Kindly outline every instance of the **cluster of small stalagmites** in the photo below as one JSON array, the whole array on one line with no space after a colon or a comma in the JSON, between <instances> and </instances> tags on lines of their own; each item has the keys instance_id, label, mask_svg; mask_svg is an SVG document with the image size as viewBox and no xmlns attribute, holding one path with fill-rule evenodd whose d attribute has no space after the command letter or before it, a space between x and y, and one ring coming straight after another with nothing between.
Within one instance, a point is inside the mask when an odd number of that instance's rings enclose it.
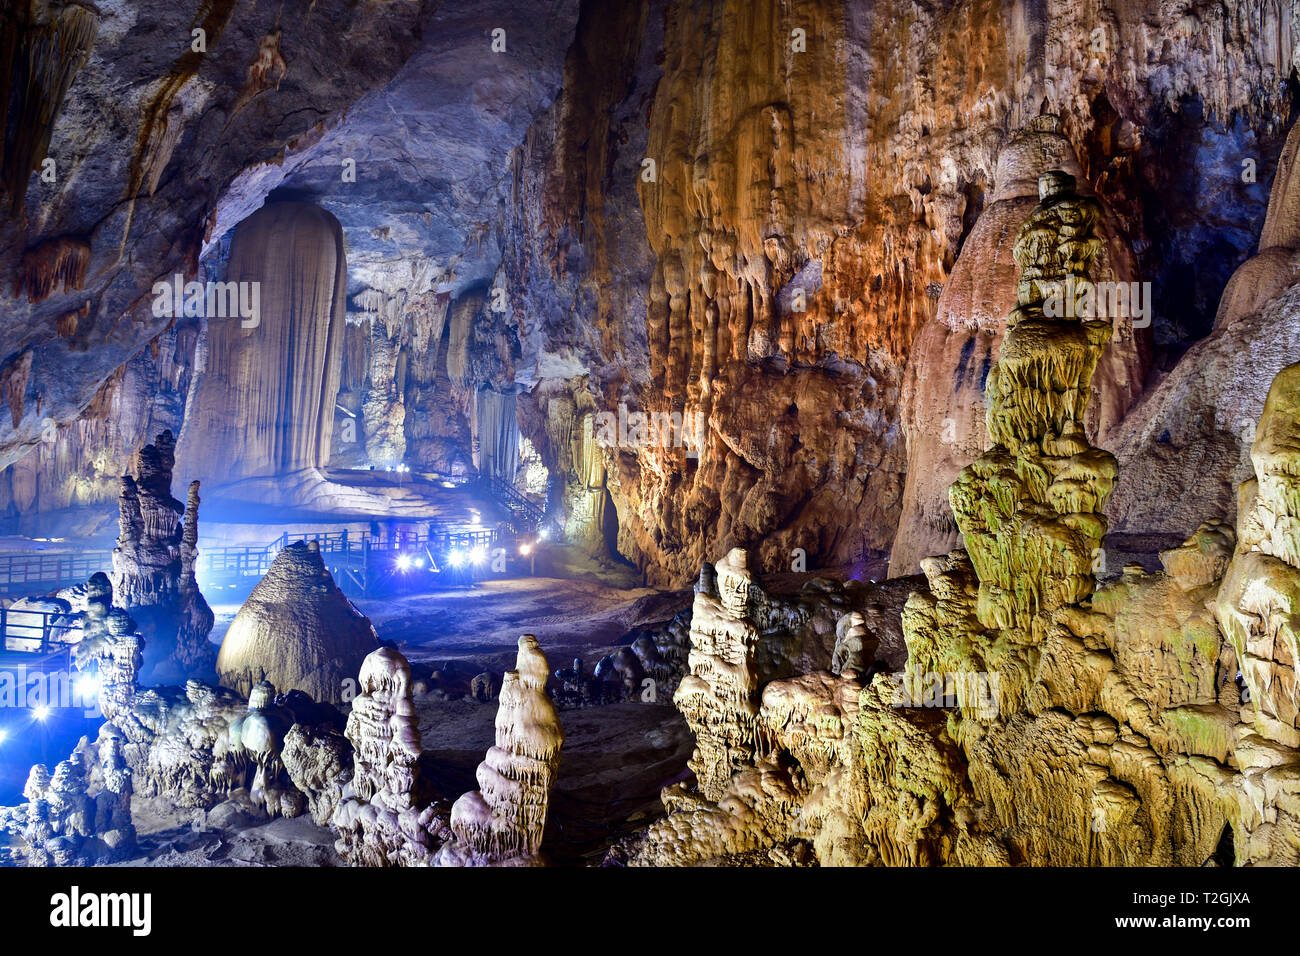
<instances>
[{"instance_id":1,"label":"cluster of small stalagmites","mask_svg":"<svg viewBox=\"0 0 1300 956\"><path fill-rule=\"evenodd\" d=\"M139 675L145 643L126 611L112 607L112 589L100 574L87 585L86 637L75 649L77 668L98 674L100 707L114 736L121 735L120 750L135 774L135 788L144 797L165 797L181 807L208 809L242 789L250 789L252 800L270 815L296 816L309 804L328 803L335 788L328 774L345 763L346 749L336 747L335 760L323 753L304 756L290 768L280 757L292 730L329 746L329 715L338 713L300 693L277 698L269 681L255 686L248 700L229 690L189 679L183 688L140 688ZM299 770L304 786L295 786L293 771Z\"/></svg>"},{"instance_id":2,"label":"cluster of small stalagmites","mask_svg":"<svg viewBox=\"0 0 1300 956\"><path fill-rule=\"evenodd\" d=\"M716 564L708 581L703 578L694 600L690 633L689 674L683 677L672 700L696 736L696 747L689 764L695 775L699 793L713 802L720 798L734 772L753 765L756 751L759 677L755 658L761 631L752 619L751 592L757 589L745 549L735 548Z\"/></svg>"},{"instance_id":3,"label":"cluster of small stalagmites","mask_svg":"<svg viewBox=\"0 0 1300 956\"><path fill-rule=\"evenodd\" d=\"M1088 272L1102 245L1094 230L1102 210L1096 200L1075 194L1073 176L1055 170L1040 177L1040 201L1022 227L1013 254L1022 271L1018 287L1018 304L1011 314L998 362L989 374L987 424L993 447L960 473L950 492L951 505L981 585L977 614L984 627L1014 633L1020 643L1039 644L1054 609L1086 600L1094 585L1093 564L1107 526L1101 512L1113 485L1116 467L1112 455L1091 446L1083 429L1093 371L1110 335L1109 319L1094 319L1088 304L1096 300Z\"/></svg>"},{"instance_id":4,"label":"cluster of small stalagmites","mask_svg":"<svg viewBox=\"0 0 1300 956\"><path fill-rule=\"evenodd\" d=\"M185 507L170 494L176 445L170 431L163 431L153 444L144 446L137 458L137 476L123 475L119 505L119 537L113 553L113 582L118 601L126 608L158 608L148 614L150 639L176 643L172 654L184 674L209 670L214 653L207 639L215 617L198 588L194 572L197 550L198 481L190 485Z\"/></svg>"},{"instance_id":5,"label":"cluster of small stalagmites","mask_svg":"<svg viewBox=\"0 0 1300 956\"><path fill-rule=\"evenodd\" d=\"M545 690L550 666L534 635L520 636L515 669L504 673L498 704L495 741L475 773L481 789L463 794L452 806L450 824L454 838L442 847L435 862L441 865L524 865L538 862L547 815L551 786L554 781L564 740L557 709Z\"/></svg>"},{"instance_id":6,"label":"cluster of small stalagmites","mask_svg":"<svg viewBox=\"0 0 1300 956\"><path fill-rule=\"evenodd\" d=\"M835 675L823 670L766 684L755 720L757 744L752 764L733 771L716 798L682 787L666 788L662 798L669 815L650 827L627 861L638 866L691 865L703 863L759 863L789 865L793 859L782 849L792 842L821 841L818 857L830 863L860 862L844 848L855 838L861 843L861 827L854 823L865 813L865 788L853 786L858 761L854 734L863 684L851 674Z\"/></svg>"},{"instance_id":7,"label":"cluster of small stalagmites","mask_svg":"<svg viewBox=\"0 0 1300 956\"><path fill-rule=\"evenodd\" d=\"M687 608L664 625L642 631L630 644L604 656L589 670L582 659L575 658L570 667L555 669L555 703L562 709L636 700L644 702L668 701L686 672L691 611Z\"/></svg>"},{"instance_id":8,"label":"cluster of small stalagmites","mask_svg":"<svg viewBox=\"0 0 1300 956\"><path fill-rule=\"evenodd\" d=\"M18 861L29 866L81 866L107 863L122 859L134 848L136 835L131 816L132 776L123 752L121 738L103 733L94 745L84 738L68 759L57 764L52 774L44 764L33 765L22 793L27 802L17 807L0 808L0 829L21 840L16 855Z\"/></svg>"},{"instance_id":9,"label":"cluster of small stalagmites","mask_svg":"<svg viewBox=\"0 0 1300 956\"><path fill-rule=\"evenodd\" d=\"M421 745L411 688L410 664L396 649L385 646L369 654L361 665L358 696L353 700L345 731L353 752L353 776L342 791L331 821L340 835L335 846L342 857L354 866L405 866L426 864L437 846L445 821L439 817L419 768Z\"/></svg>"}]
</instances>

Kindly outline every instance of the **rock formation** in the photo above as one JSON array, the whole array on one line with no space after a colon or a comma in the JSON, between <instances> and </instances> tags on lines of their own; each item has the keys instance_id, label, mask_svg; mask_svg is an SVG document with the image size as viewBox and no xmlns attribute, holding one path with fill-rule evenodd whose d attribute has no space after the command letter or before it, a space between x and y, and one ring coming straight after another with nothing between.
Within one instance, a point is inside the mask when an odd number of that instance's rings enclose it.
<instances>
[{"instance_id":1,"label":"rock formation","mask_svg":"<svg viewBox=\"0 0 1300 956\"><path fill-rule=\"evenodd\" d=\"M240 284L237 296L250 314L227 309L223 316L209 315L206 330L206 361L191 392L179 447L183 471L217 486L244 477L270 476L323 467L329 461L344 335L347 265L339 223L330 213L305 203L285 202L266 205L236 227L224 281ZM231 396L241 396L232 407Z\"/></svg>"},{"instance_id":2,"label":"rock formation","mask_svg":"<svg viewBox=\"0 0 1300 956\"><path fill-rule=\"evenodd\" d=\"M936 318L925 323L912 346L902 397L902 420L908 448L907 480L890 567L891 575L915 573L922 557L953 548L959 537L948 507L948 487L965 464L985 450L986 382L1002 344L1007 314L1017 302L1017 263L1013 249L1019 225L1039 201L1038 177L1053 168L1076 176L1082 174L1070 143L1062 134L1057 116L1040 116L1014 135L999 153L992 196L971 231L938 300ZM1141 391L1149 355L1149 333L1133 328L1142 321L1128 306L1120 316L1100 315L1112 324L1112 339L1099 360L1092 388L1095 399L1084 417L1085 432L1095 440L1115 426ZM1136 279L1133 256L1120 236L1114 215L1104 210L1097 216L1096 231L1101 244L1092 273L1097 281L1130 283Z\"/></svg>"},{"instance_id":3,"label":"rock formation","mask_svg":"<svg viewBox=\"0 0 1300 956\"><path fill-rule=\"evenodd\" d=\"M1299 553L1290 537L1298 508L1291 493L1300 366L1285 369L1272 388L1252 451L1258 478L1243 486L1237 532L1217 520L1206 521L1181 545L1159 554L1163 570L1152 574L1133 564L1098 588L1093 570L1106 525L1099 513L1115 473L1114 459L1087 444L1082 425L1090 377L1105 338L1083 321L1067 325L1042 312L1043 289L1072 271L1083 284L1094 243L1090 230L1095 207L1069 193L1067 178L1047 175L1041 200L1022 228L1015 248L1022 272L1001 360L990 376L988 426L993 447L960 474L951 491L954 514L969 549L922 561L928 585L911 596L902 614L908 661L865 680L852 669L808 673L761 686L753 755L713 798L670 787L663 795L668 817L649 828L632 850L631 862L645 864L789 862L812 855L822 864L911 865L1200 865L1210 862L1293 864L1296 816L1287 775L1298 743L1288 615ZM697 725L729 718L720 701ZM844 634L860 625L847 615Z\"/></svg>"},{"instance_id":4,"label":"rock formation","mask_svg":"<svg viewBox=\"0 0 1300 956\"><path fill-rule=\"evenodd\" d=\"M337 851L353 866L407 866L425 864L438 845L434 835L446 820L440 820L419 766L421 746L412 698L409 663L397 650L383 646L366 657L360 671L359 694L353 701L345 733L353 748L354 769L351 783L344 789L332 819L338 832Z\"/></svg>"},{"instance_id":5,"label":"rock formation","mask_svg":"<svg viewBox=\"0 0 1300 956\"><path fill-rule=\"evenodd\" d=\"M1256 477L1241 486L1235 550L1227 569L1215 568L1224 577L1214 605L1215 616L1229 642L1246 689L1242 720L1258 736L1300 749L1300 694L1297 690L1297 634L1293 617L1296 597L1300 594L1300 439L1300 365L1290 365L1279 374L1271 386L1250 453Z\"/></svg>"},{"instance_id":6,"label":"rock formation","mask_svg":"<svg viewBox=\"0 0 1300 956\"><path fill-rule=\"evenodd\" d=\"M103 575L91 579L82 640L74 650L77 669L98 676L100 707L107 722L99 730L99 745L119 754L131 771L134 791L145 797L163 797L179 807L207 810L239 794L268 815L295 816L310 808L314 816L326 819L350 770L349 752L339 733L341 718L335 709L293 690L279 696L271 683L260 679L247 697L191 679L182 687L141 688L140 679L146 644L126 610L112 607L112 589ZM320 748L304 754L303 740L315 741Z\"/></svg>"},{"instance_id":7,"label":"rock formation","mask_svg":"<svg viewBox=\"0 0 1300 956\"><path fill-rule=\"evenodd\" d=\"M22 839L17 862L27 866L89 866L117 862L129 856L136 846L136 834L131 815L132 774L124 759L118 736L102 735L94 744L84 738L68 759L58 763L53 773L40 763L31 768L23 794L27 802L16 807L0 807L0 829Z\"/></svg>"},{"instance_id":8,"label":"rock formation","mask_svg":"<svg viewBox=\"0 0 1300 956\"><path fill-rule=\"evenodd\" d=\"M693 608L688 675L680 683L673 699L696 735L696 748L690 763L700 792L711 801L720 798L734 772L752 763L757 748L758 674L756 659L759 629L751 620L751 590L756 586L748 567L748 554L742 549L734 549L716 565L716 594L698 591Z\"/></svg>"},{"instance_id":9,"label":"rock formation","mask_svg":"<svg viewBox=\"0 0 1300 956\"><path fill-rule=\"evenodd\" d=\"M357 677L363 658L379 645L372 625L340 591L323 562L316 542L294 542L282 550L240 609L225 636L215 665L223 683L245 695L260 681L268 680L283 692L299 690L317 700L339 704L345 699L346 681Z\"/></svg>"},{"instance_id":10,"label":"rock formation","mask_svg":"<svg viewBox=\"0 0 1300 956\"><path fill-rule=\"evenodd\" d=\"M533 634L519 637L516 668L504 674L498 700L495 743L475 773L481 789L462 795L453 805L449 821L455 839L444 846L435 861L442 865L517 865L537 862L545 828L549 799L564 740L557 712L545 689L550 667Z\"/></svg>"},{"instance_id":11,"label":"rock formation","mask_svg":"<svg viewBox=\"0 0 1300 956\"><path fill-rule=\"evenodd\" d=\"M950 492L954 514L980 583L977 612L981 624L1025 645L1040 643L1054 610L1086 600L1092 591L1094 558L1107 528L1102 510L1113 486L1116 468L1112 455L1090 446L1084 428L1094 370L1111 335L1111 323L1082 308L1076 317L1051 317L1044 303L1062 288L1078 302L1095 293L1089 272L1102 243L1094 232L1101 210L1096 201L1075 196L1073 176L1056 170L1040 177L1040 200L1020 230L1013 254L1021 268L1016 307L1009 319L999 359L988 377L988 430L993 447L959 474Z\"/></svg>"},{"instance_id":12,"label":"rock formation","mask_svg":"<svg viewBox=\"0 0 1300 956\"><path fill-rule=\"evenodd\" d=\"M119 537L113 553L113 586L118 602L135 616L150 647L149 670L162 677L206 676L211 672L215 651L207 639L215 619L197 585L194 568L197 557L198 481L191 483L185 507L170 494L174 462L174 443L171 431L164 431L137 455L136 477L122 476L119 506Z\"/></svg>"}]
</instances>

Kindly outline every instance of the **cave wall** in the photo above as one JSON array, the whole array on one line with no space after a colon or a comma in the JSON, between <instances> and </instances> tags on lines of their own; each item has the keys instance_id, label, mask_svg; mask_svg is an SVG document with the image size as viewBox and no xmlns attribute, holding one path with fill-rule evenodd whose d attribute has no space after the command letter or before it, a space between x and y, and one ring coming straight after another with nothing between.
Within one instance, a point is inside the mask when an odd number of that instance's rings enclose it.
<instances>
[{"instance_id":1,"label":"cave wall","mask_svg":"<svg viewBox=\"0 0 1300 956\"><path fill-rule=\"evenodd\" d=\"M632 559L654 584L681 584L708 554L746 545L759 571L847 564L864 574L903 573L953 539L944 488L956 463L979 453L983 368L996 359L1007 294L1004 239L1022 203L997 165L1017 136L1054 116L1057 160L1106 205L1114 274L1153 281L1154 327L1120 339L1104 359L1092 434L1119 454L1127 475L1226 441L1220 458L1240 461L1240 444L1215 421L1184 433L1151 424L1175 404L1144 401L1164 381L1193 380L1224 284L1254 249L1292 100L1298 12L1279 0L1177 3L814 2L650 0L614 5L568 0L531 11L497 0L468 9L428 4L383 5L366 18L345 3L288 4L282 16L211 0L144 21L123 4L104 3L84 65L70 31L69 83L49 132L58 182L32 177L19 214L0 229L9 330L0 363L0 464L28 460L0 479L11 512L83 502L166 415L162 410L114 438L88 433L53 462L43 424L94 420L120 375L132 409L153 389L185 402L188 372L129 373L167 324L150 312L148 290L154 278L217 265L225 237L272 196L319 205L340 220L349 263L338 411L322 416L322 464L357 467L393 460L440 470L474 468L478 390L516 391L520 432L550 473L552 517L595 553ZM594 442L600 417L626 412L703 417L702 448ZM1177 532L1218 490L1165 518L1136 506L1122 485L1111 502L1121 530ZM183 53L191 22L208 30L209 55ZM10 100L7 125L39 134ZM484 52L498 25L509 37L503 54ZM48 28L48 10L15 33Z\"/></svg>"},{"instance_id":2,"label":"cave wall","mask_svg":"<svg viewBox=\"0 0 1300 956\"><path fill-rule=\"evenodd\" d=\"M0 310L6 318L0 368L7 414L0 417L0 466L8 465L35 449L50 418L62 429L83 416L108 379L162 333L171 320L153 313L152 284L179 272L192 279L217 201L243 169L280 162L289 144L316 137L332 114L392 78L418 45L430 3L359 5L346 0L291 0L275 7L214 0L145 5L119 0L94 5L13 4L5 6L5 43L27 43L28 34L44 36L44 54L29 56L0 91L5 107L5 140L24 144L20 153L6 152L5 218L0 223ZM72 16L83 24L75 35L58 27ZM271 47L288 68L276 67ZM49 46L51 32L66 39Z\"/></svg>"},{"instance_id":3,"label":"cave wall","mask_svg":"<svg viewBox=\"0 0 1300 956\"><path fill-rule=\"evenodd\" d=\"M1050 115L1083 182L1110 210L1109 258L1116 278L1150 280L1155 313L1150 329L1118 329L1090 423L1104 441L1147 384L1152 361L1160 375L1209 327L1222 285L1251 248L1290 105L1287 78L1295 63L1296 11L1279 3L1129 5L1109 3L811 4L717 2L652 5L639 41L649 47L661 22L664 39L651 67L586 51L582 21L571 55L603 92L575 92L567 77L557 115L585 115L580 137L534 125L529 140L543 142L564 172L550 173L525 145L518 216L535 229L517 231L506 269L520 281L537 282L539 260L567 281L524 302L527 328L541 327L539 404L585 390L594 415L625 403L644 411L704 411L708 436L698 461L677 448L623 448L609 455L608 484L619 515L619 549L661 583L686 581L706 554L749 545L763 570L785 570L799 548L810 563L872 567L891 547L901 518L909 537L931 525L937 538L953 538L944 513L949 466L937 467L929 418L946 404L961 409L956 447L982 433L980 381L943 399L980 318L960 294L939 319L940 300L981 214L998 193L997 159L1016 133ZM653 260L634 242L619 245L625 260L649 264L644 367L627 339L602 333L607 287L619 280L593 251L609 247L602 225L620 205L630 177L637 190ZM608 119L647 86L645 145ZM976 236L967 273L997 268L997 242ZM996 359L1001 300L991 303L979 351ZM566 191L583 199L557 220L532 210ZM907 546L891 573L914 572L916 558L937 549L928 541ZM541 318L557 306L580 321L561 329ZM595 355L623 357L627 371L609 374ZM603 159L599 190L586 168ZM1241 176L1245 158L1257 167L1254 183ZM958 330L956 347L935 323ZM908 475L927 486L907 494ZM606 36L625 35L605 20Z\"/></svg>"}]
</instances>

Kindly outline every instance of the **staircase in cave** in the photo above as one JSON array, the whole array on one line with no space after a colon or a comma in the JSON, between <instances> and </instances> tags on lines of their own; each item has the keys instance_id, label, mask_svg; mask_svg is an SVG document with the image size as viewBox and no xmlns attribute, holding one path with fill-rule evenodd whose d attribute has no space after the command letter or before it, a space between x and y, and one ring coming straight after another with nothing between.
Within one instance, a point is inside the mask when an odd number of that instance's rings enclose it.
<instances>
[{"instance_id":1,"label":"staircase in cave","mask_svg":"<svg viewBox=\"0 0 1300 956\"><path fill-rule=\"evenodd\" d=\"M498 476L493 475L482 478L480 482L483 493L507 510L512 516L510 523L517 534L527 534L538 530L545 517L545 509L534 502L512 485Z\"/></svg>"}]
</instances>

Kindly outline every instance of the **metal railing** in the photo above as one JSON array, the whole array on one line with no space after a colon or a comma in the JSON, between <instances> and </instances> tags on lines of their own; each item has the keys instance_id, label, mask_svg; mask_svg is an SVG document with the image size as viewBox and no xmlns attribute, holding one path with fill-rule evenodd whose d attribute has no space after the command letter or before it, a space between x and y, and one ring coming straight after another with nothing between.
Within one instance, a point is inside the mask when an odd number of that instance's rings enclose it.
<instances>
[{"instance_id":1,"label":"metal railing","mask_svg":"<svg viewBox=\"0 0 1300 956\"><path fill-rule=\"evenodd\" d=\"M0 649L6 652L44 656L63 652L80 641L82 634L82 625L79 617L69 612L0 608Z\"/></svg>"},{"instance_id":2,"label":"metal railing","mask_svg":"<svg viewBox=\"0 0 1300 956\"><path fill-rule=\"evenodd\" d=\"M0 554L0 594L32 593L34 589L43 588L47 590L57 587L83 583L96 571L111 569L112 551L93 551L76 553L55 553L41 552L10 554Z\"/></svg>"},{"instance_id":3,"label":"metal railing","mask_svg":"<svg viewBox=\"0 0 1300 956\"><path fill-rule=\"evenodd\" d=\"M511 547L519 535L533 532L544 518L544 510L501 479L484 479L491 494L509 510L513 519L500 528L469 526L465 523L435 519L428 522L429 532L394 530L387 533L334 531L284 533L265 546L200 546L195 565L196 573L210 581L262 577L281 550L298 541L315 541L327 565L338 577L341 572L368 581L371 554L424 551L441 561L458 551L471 552L480 547L490 549L503 545ZM77 553L29 552L0 554L0 595L14 596L46 593L59 587L82 584L97 571L112 572L112 551L90 551Z\"/></svg>"},{"instance_id":4,"label":"metal railing","mask_svg":"<svg viewBox=\"0 0 1300 956\"><path fill-rule=\"evenodd\" d=\"M496 499L517 518L516 531L523 532L535 530L544 520L545 512L543 508L535 503L511 484L498 476L487 476L482 482L488 494Z\"/></svg>"}]
</instances>

